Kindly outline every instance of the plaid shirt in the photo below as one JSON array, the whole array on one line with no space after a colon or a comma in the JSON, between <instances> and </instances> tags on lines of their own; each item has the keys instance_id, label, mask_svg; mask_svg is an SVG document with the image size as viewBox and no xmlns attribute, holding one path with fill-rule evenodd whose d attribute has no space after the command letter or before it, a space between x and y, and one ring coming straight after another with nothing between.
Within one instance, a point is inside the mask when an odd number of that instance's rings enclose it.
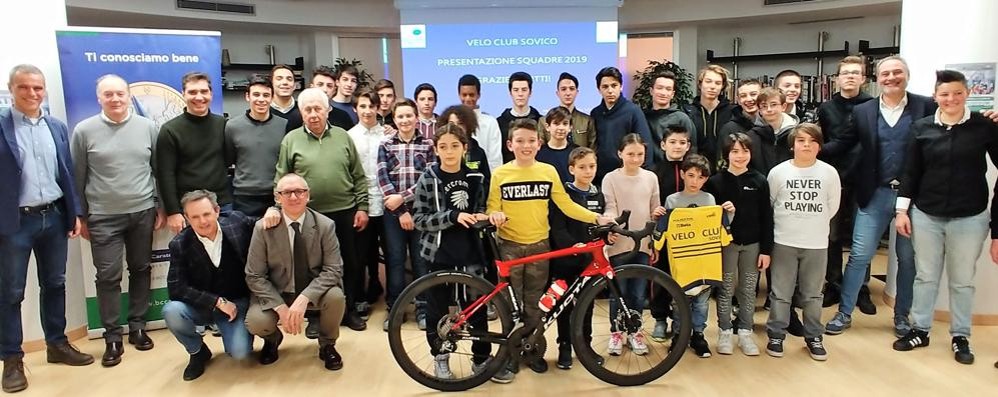
<instances>
[{"instance_id":1,"label":"plaid shirt","mask_svg":"<svg viewBox=\"0 0 998 397\"><path fill-rule=\"evenodd\" d=\"M405 203L394 211L385 210L397 215L410 211L414 198L414 193L417 182L428 165L435 162L432 141L423 138L417 131L410 142L403 141L397 133L386 139L378 149L378 169L377 173L378 183L385 198L393 194L401 194Z\"/></svg>"}]
</instances>

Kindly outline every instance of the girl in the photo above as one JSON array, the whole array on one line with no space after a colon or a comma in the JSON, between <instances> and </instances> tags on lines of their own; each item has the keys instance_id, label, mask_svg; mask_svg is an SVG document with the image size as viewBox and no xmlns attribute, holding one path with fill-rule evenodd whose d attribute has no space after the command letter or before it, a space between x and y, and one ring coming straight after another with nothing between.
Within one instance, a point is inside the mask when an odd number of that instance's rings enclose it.
<instances>
[{"instance_id":1,"label":"girl","mask_svg":"<svg viewBox=\"0 0 998 397\"><path fill-rule=\"evenodd\" d=\"M658 179L654 173L641 168L645 161L645 142L639 135L633 133L624 136L617 152L622 162L622 167L608 173L603 179L602 188L606 202L605 216L615 218L624 210L631 210L628 227L635 230L640 229L648 222L665 214L665 208L660 205ZM642 239L640 252L631 258L624 258L624 254L630 252L634 243L628 239L618 239L612 246L608 247L607 254L614 267L625 264L623 259L629 259L627 263L648 265L652 261L657 260L657 253L651 247L649 243L650 238ZM646 284L636 282L620 285L627 305L638 313L642 313L645 296ZM611 335L608 345L608 354L620 356L624 340L623 332L617 330L611 321ZM644 340L644 334L628 335L628 346L634 353L640 355L647 354L648 350ZM618 308L615 300L610 302L610 318L616 318Z\"/></svg>"},{"instance_id":2,"label":"girl","mask_svg":"<svg viewBox=\"0 0 998 397\"><path fill-rule=\"evenodd\" d=\"M480 257L474 251L479 246L477 233L469 227L480 220L489 219L485 215L484 175L471 169L463 162L469 140L461 128L451 122L436 130L434 148L439 164L430 165L423 173L416 188L416 198L414 208L414 220L416 229L422 232L420 256L427 262L429 271L456 269L468 271L467 266L482 270L483 264L470 265L467 259ZM436 325L450 303L448 289L445 285L427 294L426 322ZM435 376L439 378L454 378L449 366L449 353L440 354L440 342L436 327L427 327L427 339L435 360ZM477 342L472 345L473 361L476 365L482 365L489 356L490 345L486 342ZM481 313L471 319L472 326L486 327L485 314Z\"/></svg>"},{"instance_id":3,"label":"girl","mask_svg":"<svg viewBox=\"0 0 998 397\"><path fill-rule=\"evenodd\" d=\"M737 299L739 303L737 316L738 346L747 356L755 356L761 353L752 338L755 294L759 271L768 268L773 244L773 212L769 202L769 190L766 178L759 172L748 168L751 160L752 141L747 134L735 132L724 141L723 152L728 164L728 169L711 177L705 190L712 194L717 202L731 202L739 211L738 216L733 218L730 227L733 239L732 243L722 249L722 272L723 286L717 298L718 323L720 330L717 350L719 354L733 354L732 300L737 283Z\"/></svg>"}]
</instances>

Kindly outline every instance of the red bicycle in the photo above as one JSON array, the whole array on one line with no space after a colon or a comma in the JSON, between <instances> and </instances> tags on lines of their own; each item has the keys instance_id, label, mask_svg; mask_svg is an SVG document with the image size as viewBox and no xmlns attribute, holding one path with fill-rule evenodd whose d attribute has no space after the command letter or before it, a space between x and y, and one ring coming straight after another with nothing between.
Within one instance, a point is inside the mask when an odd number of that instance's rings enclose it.
<instances>
[{"instance_id":1,"label":"red bicycle","mask_svg":"<svg viewBox=\"0 0 998 397\"><path fill-rule=\"evenodd\" d=\"M403 323L407 305L395 305L389 314L388 336L392 354L404 372L421 384L442 391L463 391L484 383L508 364L517 369L520 362L542 358L547 347L544 333L571 303L576 305L572 317L571 344L580 363L597 378L614 385L629 386L645 384L661 377L676 365L686 350L691 334L691 311L683 290L668 274L651 266L635 264L612 267L604 251L610 234L614 233L633 239L636 245L630 256L640 250L640 241L653 233L655 222L648 222L643 230L626 230L627 210L615 223L590 228L591 241L571 247L509 261L495 260L501 281L495 286L481 276L483 269L445 270L431 273L418 279L403 291L398 302L412 302L418 295L446 301L446 309L439 313L439 322L428 324L426 331L419 330L413 323ZM522 302L507 281L511 268L542 260L582 254L590 254L593 260L537 324L527 328L521 320L523 306L538 302ZM648 310L639 311L629 308L620 287L644 283L653 292L668 294L675 328L671 344L652 342L650 337L655 321ZM632 335L643 334L648 349L607 351L612 329ZM494 258L499 258L495 235L496 228L485 221L474 226L483 232ZM491 304L498 317L493 321L486 320L486 309ZM587 320L592 320L592 335L586 334L582 325ZM446 360L446 373L439 370L440 360Z\"/></svg>"}]
</instances>

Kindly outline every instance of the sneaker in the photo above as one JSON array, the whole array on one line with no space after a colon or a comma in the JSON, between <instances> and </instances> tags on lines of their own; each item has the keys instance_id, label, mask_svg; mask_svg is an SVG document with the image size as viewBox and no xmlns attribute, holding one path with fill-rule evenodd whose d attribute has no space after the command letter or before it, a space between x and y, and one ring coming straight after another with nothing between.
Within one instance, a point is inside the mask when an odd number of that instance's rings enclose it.
<instances>
[{"instance_id":1,"label":"sneaker","mask_svg":"<svg viewBox=\"0 0 998 397\"><path fill-rule=\"evenodd\" d=\"M825 333L829 335L838 335L843 333L847 329L851 327L851 316L845 314L841 312L837 312L833 318L833 319L828 322L825 327Z\"/></svg>"},{"instance_id":2,"label":"sneaker","mask_svg":"<svg viewBox=\"0 0 998 397\"><path fill-rule=\"evenodd\" d=\"M769 311L771 306L771 300L767 293L767 296L763 306L764 310Z\"/></svg>"},{"instance_id":3,"label":"sneaker","mask_svg":"<svg viewBox=\"0 0 998 397\"><path fill-rule=\"evenodd\" d=\"M784 340L779 338L774 338L770 337L766 347L767 354L773 357L779 358L784 356L784 352L783 345Z\"/></svg>"},{"instance_id":4,"label":"sneaker","mask_svg":"<svg viewBox=\"0 0 998 397\"><path fill-rule=\"evenodd\" d=\"M823 345L821 337L817 337L813 338L805 338L806 347L812 359L819 361L823 361L827 360L827 352Z\"/></svg>"},{"instance_id":5,"label":"sneaker","mask_svg":"<svg viewBox=\"0 0 998 397\"><path fill-rule=\"evenodd\" d=\"M915 348L928 346L930 342L928 332L913 329L893 343L893 349L897 351L909 351Z\"/></svg>"},{"instance_id":6,"label":"sneaker","mask_svg":"<svg viewBox=\"0 0 998 397\"><path fill-rule=\"evenodd\" d=\"M733 354L734 347L732 339L733 335L733 330L729 329L727 330L721 330L718 335L717 352L723 355L729 355Z\"/></svg>"},{"instance_id":7,"label":"sneaker","mask_svg":"<svg viewBox=\"0 0 998 397\"><path fill-rule=\"evenodd\" d=\"M738 346L743 352L746 356L758 356L760 353L759 349L754 340L752 331L747 329L739 329L737 334L738 336Z\"/></svg>"},{"instance_id":8,"label":"sneaker","mask_svg":"<svg viewBox=\"0 0 998 397\"><path fill-rule=\"evenodd\" d=\"M449 358L450 358L448 353L442 353L444 354L439 354L434 357L434 374L436 378L441 379L454 379L454 375L450 369L449 364Z\"/></svg>"},{"instance_id":9,"label":"sneaker","mask_svg":"<svg viewBox=\"0 0 998 397\"><path fill-rule=\"evenodd\" d=\"M628 341L629 347L634 354L641 356L647 354L649 350L645 343L645 339L643 333L637 333L629 336Z\"/></svg>"},{"instance_id":10,"label":"sneaker","mask_svg":"<svg viewBox=\"0 0 998 397\"><path fill-rule=\"evenodd\" d=\"M499 370L496 374L492 376L490 380L495 383L506 384L510 383L514 380L515 376L514 372L510 370L510 365L508 365Z\"/></svg>"},{"instance_id":11,"label":"sneaker","mask_svg":"<svg viewBox=\"0 0 998 397\"><path fill-rule=\"evenodd\" d=\"M788 334L798 337L804 337L804 327L797 312L792 308L790 312L790 316L788 326L786 330Z\"/></svg>"},{"instance_id":12,"label":"sneaker","mask_svg":"<svg viewBox=\"0 0 998 397\"><path fill-rule=\"evenodd\" d=\"M498 315L493 304L492 306L491 304L487 306L487 320L490 321L494 321L498 319Z\"/></svg>"},{"instance_id":13,"label":"sneaker","mask_svg":"<svg viewBox=\"0 0 998 397\"><path fill-rule=\"evenodd\" d=\"M356 309L355 310L362 320L367 321L369 317L371 310L371 304L365 301L366 302L359 302L355 304Z\"/></svg>"},{"instance_id":14,"label":"sneaker","mask_svg":"<svg viewBox=\"0 0 998 397\"><path fill-rule=\"evenodd\" d=\"M698 357L703 358L707 358L711 357L711 352L708 344L702 332L694 332L691 338L690 342L690 346Z\"/></svg>"},{"instance_id":15,"label":"sneaker","mask_svg":"<svg viewBox=\"0 0 998 397\"><path fill-rule=\"evenodd\" d=\"M901 338L909 332L911 331L912 327L910 322L907 316L902 316L894 315L894 330L896 338Z\"/></svg>"},{"instance_id":16,"label":"sneaker","mask_svg":"<svg viewBox=\"0 0 998 397\"><path fill-rule=\"evenodd\" d=\"M545 373L549 368L548 363L542 357L534 360L528 363L528 367L536 373Z\"/></svg>"},{"instance_id":17,"label":"sneaker","mask_svg":"<svg viewBox=\"0 0 998 397\"><path fill-rule=\"evenodd\" d=\"M651 337L652 340L656 342L663 342L667 339L668 335L668 324L667 320L656 320L654 328Z\"/></svg>"},{"instance_id":18,"label":"sneaker","mask_svg":"<svg viewBox=\"0 0 998 397\"><path fill-rule=\"evenodd\" d=\"M612 356L618 356L621 354L623 345L623 332L618 331L612 332L608 344L608 353Z\"/></svg>"},{"instance_id":19,"label":"sneaker","mask_svg":"<svg viewBox=\"0 0 998 397\"><path fill-rule=\"evenodd\" d=\"M952 348L954 352L955 360L960 363L969 365L974 363L974 354L969 344L969 340L963 336L956 336L952 338Z\"/></svg>"},{"instance_id":20,"label":"sneaker","mask_svg":"<svg viewBox=\"0 0 998 397\"><path fill-rule=\"evenodd\" d=\"M424 331L426 330L427 326L425 313L421 312L417 314L417 326L419 330Z\"/></svg>"},{"instance_id":21,"label":"sneaker","mask_svg":"<svg viewBox=\"0 0 998 397\"><path fill-rule=\"evenodd\" d=\"M857 299L856 306L863 314L870 315L875 315L877 312L877 306L873 303L869 294L860 293Z\"/></svg>"},{"instance_id":22,"label":"sneaker","mask_svg":"<svg viewBox=\"0 0 998 397\"><path fill-rule=\"evenodd\" d=\"M556 366L560 369L567 370L571 368L573 363L572 354L572 347L570 343L561 343L558 350L559 352L557 361Z\"/></svg>"},{"instance_id":23,"label":"sneaker","mask_svg":"<svg viewBox=\"0 0 998 397\"><path fill-rule=\"evenodd\" d=\"M384 321L383 326L383 330L384 332L388 332L389 324L389 318L386 318Z\"/></svg>"}]
</instances>

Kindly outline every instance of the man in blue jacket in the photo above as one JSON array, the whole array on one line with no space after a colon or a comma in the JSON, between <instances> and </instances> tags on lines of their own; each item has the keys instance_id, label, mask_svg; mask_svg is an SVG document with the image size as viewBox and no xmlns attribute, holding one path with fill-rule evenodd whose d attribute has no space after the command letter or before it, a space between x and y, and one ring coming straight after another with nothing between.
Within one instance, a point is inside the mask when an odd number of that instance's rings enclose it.
<instances>
[{"instance_id":1,"label":"man in blue jacket","mask_svg":"<svg viewBox=\"0 0 998 397\"><path fill-rule=\"evenodd\" d=\"M47 361L75 366L90 365L94 360L93 356L81 352L69 343L65 331L65 279L68 239L78 237L81 227L68 136L68 128L64 123L45 113L41 106L46 94L45 80L41 70L32 65L23 64L14 67L9 74L8 88L13 98L13 108L0 110L0 187L0 238L0 354L4 362L2 385L4 392L15 392L28 388L23 362L21 304L23 300L30 257L34 252L40 288L39 302L42 326L47 346Z\"/></svg>"},{"instance_id":2,"label":"man in blue jacket","mask_svg":"<svg viewBox=\"0 0 998 397\"><path fill-rule=\"evenodd\" d=\"M649 126L641 109L621 95L622 81L621 72L615 67L605 67L599 71L596 77L596 84L604 101L590 112L596 131L596 142L595 146L598 162L595 182L597 186L601 185L603 176L622 165L618 154L619 146L623 137L629 133L638 133L644 141L646 147L645 168L650 169L653 164L652 160L654 149Z\"/></svg>"}]
</instances>

